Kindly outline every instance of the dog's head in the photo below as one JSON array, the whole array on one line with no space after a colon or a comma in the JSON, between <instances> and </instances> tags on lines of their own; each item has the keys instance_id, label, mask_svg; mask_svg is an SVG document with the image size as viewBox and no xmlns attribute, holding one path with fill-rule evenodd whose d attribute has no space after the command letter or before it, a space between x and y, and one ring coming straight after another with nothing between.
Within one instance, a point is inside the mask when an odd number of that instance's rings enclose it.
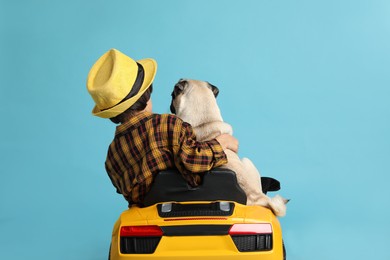
<instances>
[{"instance_id":1,"label":"dog's head","mask_svg":"<svg viewBox=\"0 0 390 260\"><path fill-rule=\"evenodd\" d=\"M184 121L190 123L194 127L208 122L219 121L223 121L216 99L219 92L217 87L209 83L204 81L185 79L181 79L174 87L172 94L172 100L170 108L172 113L174 113Z\"/></svg>"},{"instance_id":2,"label":"dog's head","mask_svg":"<svg viewBox=\"0 0 390 260\"><path fill-rule=\"evenodd\" d=\"M180 114L181 109L184 109L183 105L189 105L189 102L186 102L186 99L189 99L191 95L190 95L194 90L198 92L203 90L202 97L198 94L197 96L200 98L204 98L208 94L204 92L211 91L212 95L213 93L215 99L219 93L219 89L215 86L207 82L195 80L184 79L180 79L176 84L173 91L171 95L172 99L170 109L173 114ZM195 98L193 95L192 100Z\"/></svg>"}]
</instances>

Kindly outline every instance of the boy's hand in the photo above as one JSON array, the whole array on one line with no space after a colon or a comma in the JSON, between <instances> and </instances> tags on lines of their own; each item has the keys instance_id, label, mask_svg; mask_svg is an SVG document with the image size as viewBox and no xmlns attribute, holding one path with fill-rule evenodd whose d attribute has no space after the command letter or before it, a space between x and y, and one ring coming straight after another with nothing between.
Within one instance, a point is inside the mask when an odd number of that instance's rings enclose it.
<instances>
[{"instance_id":1,"label":"boy's hand","mask_svg":"<svg viewBox=\"0 0 390 260\"><path fill-rule=\"evenodd\" d=\"M221 145L224 150L227 149L231 150L236 153L238 152L238 148L239 144L238 140L234 137L228 134L221 134L220 136L216 137L216 139Z\"/></svg>"}]
</instances>

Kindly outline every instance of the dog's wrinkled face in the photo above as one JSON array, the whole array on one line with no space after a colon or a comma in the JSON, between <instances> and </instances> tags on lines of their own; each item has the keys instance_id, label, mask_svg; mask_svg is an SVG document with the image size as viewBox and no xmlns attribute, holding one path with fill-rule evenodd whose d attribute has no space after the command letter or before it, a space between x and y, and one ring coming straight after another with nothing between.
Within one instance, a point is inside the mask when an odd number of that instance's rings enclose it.
<instances>
[{"instance_id":1,"label":"dog's wrinkled face","mask_svg":"<svg viewBox=\"0 0 390 260\"><path fill-rule=\"evenodd\" d=\"M173 91L171 95L172 97L171 106L170 104L170 109L173 114L176 114L177 110L178 107L180 102L179 102L183 95L185 95L190 91L193 86L198 84L199 83L204 83L213 93L216 99L219 93L219 89L215 86L207 82L202 82L193 80L181 79L176 84Z\"/></svg>"}]
</instances>

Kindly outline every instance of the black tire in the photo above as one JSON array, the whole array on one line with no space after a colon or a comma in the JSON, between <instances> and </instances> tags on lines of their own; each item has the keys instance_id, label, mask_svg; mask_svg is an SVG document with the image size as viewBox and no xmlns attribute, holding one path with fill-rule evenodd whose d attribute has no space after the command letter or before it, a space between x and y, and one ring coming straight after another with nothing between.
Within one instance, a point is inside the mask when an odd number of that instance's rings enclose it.
<instances>
[{"instance_id":1,"label":"black tire","mask_svg":"<svg viewBox=\"0 0 390 260\"><path fill-rule=\"evenodd\" d=\"M286 251L283 239L282 241L283 251L283 260L286 260Z\"/></svg>"},{"instance_id":2,"label":"black tire","mask_svg":"<svg viewBox=\"0 0 390 260\"><path fill-rule=\"evenodd\" d=\"M111 250L111 243L110 245L108 255L108 260L112 259L110 258Z\"/></svg>"}]
</instances>

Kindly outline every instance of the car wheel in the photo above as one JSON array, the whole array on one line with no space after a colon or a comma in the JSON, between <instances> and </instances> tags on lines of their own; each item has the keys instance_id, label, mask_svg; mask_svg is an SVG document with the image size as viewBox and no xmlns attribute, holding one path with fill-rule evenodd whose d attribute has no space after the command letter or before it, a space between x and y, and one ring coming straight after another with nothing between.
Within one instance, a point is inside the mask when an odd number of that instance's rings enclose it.
<instances>
[{"instance_id":1,"label":"car wheel","mask_svg":"<svg viewBox=\"0 0 390 260\"><path fill-rule=\"evenodd\" d=\"M111 248L111 243L110 245L108 255L108 260L112 259L110 258Z\"/></svg>"},{"instance_id":2,"label":"car wheel","mask_svg":"<svg viewBox=\"0 0 390 260\"><path fill-rule=\"evenodd\" d=\"M284 243L284 241L282 241L283 251L283 260L286 260L286 251Z\"/></svg>"}]
</instances>

